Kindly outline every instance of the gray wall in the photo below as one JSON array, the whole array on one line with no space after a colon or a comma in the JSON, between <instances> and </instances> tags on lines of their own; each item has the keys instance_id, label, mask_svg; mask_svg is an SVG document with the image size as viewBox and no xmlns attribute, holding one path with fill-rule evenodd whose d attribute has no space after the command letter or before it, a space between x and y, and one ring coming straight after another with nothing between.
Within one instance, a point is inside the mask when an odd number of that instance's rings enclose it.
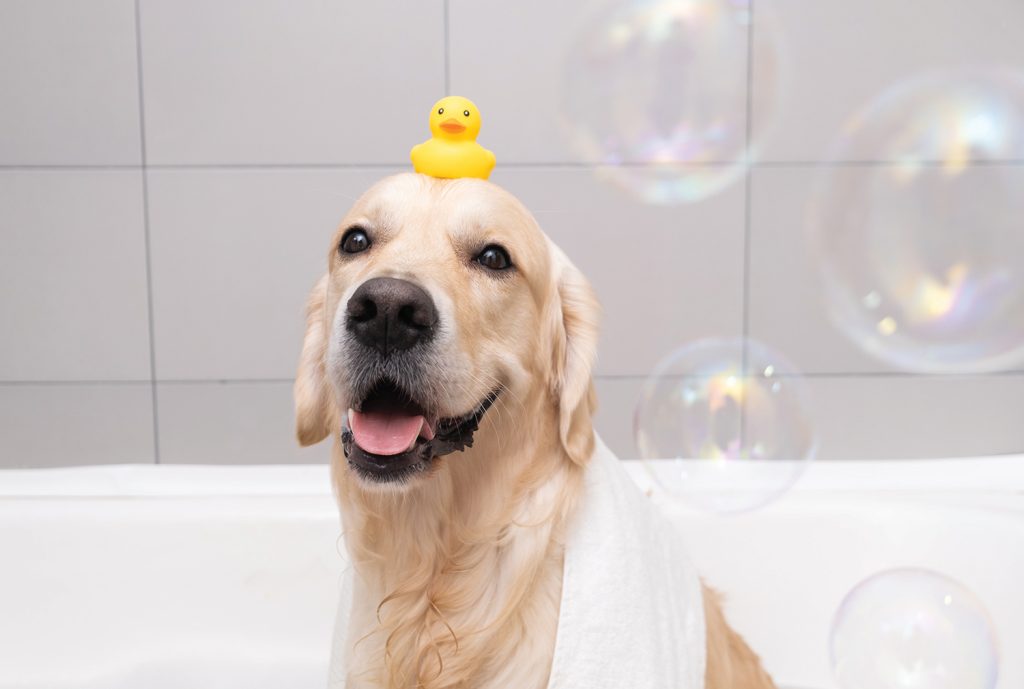
<instances>
[{"instance_id":1,"label":"gray wall","mask_svg":"<svg viewBox=\"0 0 1024 689\"><path fill-rule=\"evenodd\" d=\"M481 141L499 156L493 180L518 194L593 281L607 309L597 375L601 431L622 455L634 454L630 426L638 387L659 356L692 338L750 333L785 351L805 373L820 415L821 455L827 458L960 455L1024 451L1024 374L913 376L869 359L834 331L813 294L813 267L800 242L806 190L836 130L853 110L887 85L925 69L983 62L1024 66L1024 5L1018 0L758 0L754 20L770 5L786 39L788 85L775 128L750 178L700 204L651 207L607 186L569 154L557 133L557 108L536 108L525 118L518 104L556 97L559 56L595 5L583 2L468 0L333 2L322 0L0 0L0 467L115 462L222 463L325 461L326 447L298 450L292 440L291 383L300 342L302 301L322 267L330 233L351 201L377 177L407 168L408 148L426 136L426 107L448 90L474 98L485 115ZM767 66L753 61L752 128L759 135L759 100Z\"/></svg>"}]
</instances>

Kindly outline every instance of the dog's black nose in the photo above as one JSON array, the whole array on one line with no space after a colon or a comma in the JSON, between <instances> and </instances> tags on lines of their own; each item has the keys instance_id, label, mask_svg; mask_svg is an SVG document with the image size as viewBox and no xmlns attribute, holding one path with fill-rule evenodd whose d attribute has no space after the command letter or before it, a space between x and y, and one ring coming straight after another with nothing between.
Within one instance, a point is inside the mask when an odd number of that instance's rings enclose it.
<instances>
[{"instance_id":1,"label":"dog's black nose","mask_svg":"<svg viewBox=\"0 0 1024 689\"><path fill-rule=\"evenodd\" d=\"M408 281L394 278L373 278L363 283L350 298L346 308L347 318L346 327L362 345L376 349L384 356L393 351L409 349L419 342L429 339L437 322L437 312L432 299L423 289Z\"/></svg>"}]
</instances>

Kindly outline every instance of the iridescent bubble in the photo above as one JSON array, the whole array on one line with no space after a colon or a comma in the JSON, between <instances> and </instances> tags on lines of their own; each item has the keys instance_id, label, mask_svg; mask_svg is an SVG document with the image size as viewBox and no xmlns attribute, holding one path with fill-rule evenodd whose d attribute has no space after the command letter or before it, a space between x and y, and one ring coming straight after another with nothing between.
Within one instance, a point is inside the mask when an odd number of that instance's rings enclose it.
<instances>
[{"instance_id":1,"label":"iridescent bubble","mask_svg":"<svg viewBox=\"0 0 1024 689\"><path fill-rule=\"evenodd\" d=\"M644 385L635 416L634 430L637 448L656 482L667 492L699 508L720 513L743 512L769 503L790 488L805 470L816 449L814 426L805 383L794 367L780 355L759 343L743 339L702 340L677 350L661 361Z\"/></svg>"},{"instance_id":2,"label":"iridescent bubble","mask_svg":"<svg viewBox=\"0 0 1024 689\"><path fill-rule=\"evenodd\" d=\"M840 163L828 167L816 191L809 215L810 240L820 266L827 306L836 325L865 351L897 367L920 372L972 372L1004 369L1024 360L1024 102L1024 79L1006 74L964 73L921 79L902 85L874 101L852 120L832 156Z\"/></svg>"},{"instance_id":3,"label":"iridescent bubble","mask_svg":"<svg viewBox=\"0 0 1024 689\"><path fill-rule=\"evenodd\" d=\"M833 672L842 689L994 689L998 677L998 656L992 623L985 608L967 588L945 576L925 569L896 569L877 574L863 581L846 596L833 621L830 644Z\"/></svg>"},{"instance_id":4,"label":"iridescent bubble","mask_svg":"<svg viewBox=\"0 0 1024 689\"><path fill-rule=\"evenodd\" d=\"M581 34L568 53L563 82L562 115L573 147L585 162L608 164L598 170L604 177L650 203L696 202L725 188L745 172L749 158L747 143L748 51L751 11L749 0L640 0L614 4ZM777 54L773 25L766 12L759 8L753 47L759 67L759 120L766 123L773 108Z\"/></svg>"}]
</instances>

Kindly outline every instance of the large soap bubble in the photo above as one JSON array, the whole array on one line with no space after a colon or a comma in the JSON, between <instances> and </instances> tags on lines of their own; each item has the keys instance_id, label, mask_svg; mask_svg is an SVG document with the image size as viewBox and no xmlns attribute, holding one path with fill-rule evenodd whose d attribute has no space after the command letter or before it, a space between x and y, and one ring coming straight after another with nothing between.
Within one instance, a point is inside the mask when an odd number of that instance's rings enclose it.
<instances>
[{"instance_id":1,"label":"large soap bubble","mask_svg":"<svg viewBox=\"0 0 1024 689\"><path fill-rule=\"evenodd\" d=\"M697 507L720 513L739 512L757 508L778 497L795 483L815 454L816 442L812 413L804 381L795 368L776 352L761 344L743 339L702 340L677 350L660 362L643 387L635 418L635 441L656 482L667 492Z\"/></svg>"},{"instance_id":2,"label":"large soap bubble","mask_svg":"<svg viewBox=\"0 0 1024 689\"><path fill-rule=\"evenodd\" d=\"M585 162L608 164L599 173L647 202L659 203L695 202L722 190L745 172L749 158L747 137L748 85L748 45L751 17L750 0L637 0L612 4L570 48L564 72L562 114L573 147ZM759 120L766 123L774 103L773 99L777 57L773 27L760 7L753 45L759 71Z\"/></svg>"},{"instance_id":3,"label":"large soap bubble","mask_svg":"<svg viewBox=\"0 0 1024 689\"><path fill-rule=\"evenodd\" d=\"M959 583L940 574L925 569L896 569L877 574L863 581L846 596L833 621L830 643L833 671L842 689L993 689L997 683L998 661L994 631L987 611L974 595Z\"/></svg>"},{"instance_id":4,"label":"large soap bubble","mask_svg":"<svg viewBox=\"0 0 1024 689\"><path fill-rule=\"evenodd\" d=\"M853 119L833 154L838 164L826 168L809 215L811 241L821 268L828 308L836 325L867 352L897 367L920 372L971 372L1003 369L1024 360L1024 162L1024 80L1007 74L965 73L924 78L903 85L880 97Z\"/></svg>"}]
</instances>

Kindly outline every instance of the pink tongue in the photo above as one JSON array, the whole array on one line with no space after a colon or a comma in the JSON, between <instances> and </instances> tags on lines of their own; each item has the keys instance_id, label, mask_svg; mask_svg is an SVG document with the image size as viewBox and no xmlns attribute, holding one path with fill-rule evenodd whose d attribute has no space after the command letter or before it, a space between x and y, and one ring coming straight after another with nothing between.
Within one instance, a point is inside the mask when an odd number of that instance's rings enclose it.
<instances>
[{"instance_id":1,"label":"pink tongue","mask_svg":"<svg viewBox=\"0 0 1024 689\"><path fill-rule=\"evenodd\" d=\"M416 439L424 425L424 417L420 415L405 415L391 411L358 412L354 410L349 410L349 421L356 443L366 452L379 455L396 455L407 451Z\"/></svg>"}]
</instances>

